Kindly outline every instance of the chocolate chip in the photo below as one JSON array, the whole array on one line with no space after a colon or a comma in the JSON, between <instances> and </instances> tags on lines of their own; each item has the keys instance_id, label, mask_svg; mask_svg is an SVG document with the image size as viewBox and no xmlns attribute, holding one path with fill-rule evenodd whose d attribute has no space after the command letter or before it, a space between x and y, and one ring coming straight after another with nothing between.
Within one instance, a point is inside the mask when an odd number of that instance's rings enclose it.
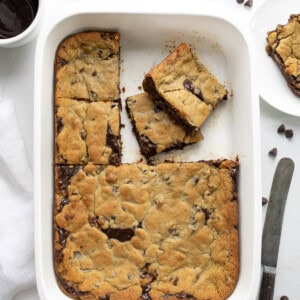
<instances>
[{"instance_id":1,"label":"chocolate chip","mask_svg":"<svg viewBox=\"0 0 300 300\"><path fill-rule=\"evenodd\" d=\"M84 68L82 68L78 71L81 73L84 72Z\"/></svg>"},{"instance_id":2,"label":"chocolate chip","mask_svg":"<svg viewBox=\"0 0 300 300\"><path fill-rule=\"evenodd\" d=\"M67 194L67 188L69 184L72 177L76 175L76 173L82 168L79 166L73 166L61 165L57 167L58 169L58 179L59 177L58 185L59 191L60 189L63 193Z\"/></svg>"},{"instance_id":3,"label":"chocolate chip","mask_svg":"<svg viewBox=\"0 0 300 300\"><path fill-rule=\"evenodd\" d=\"M157 149L157 145L153 143L152 142L149 138L143 135L141 135L139 139L139 141L141 145L142 154L148 159L150 157L156 154Z\"/></svg>"},{"instance_id":4,"label":"chocolate chip","mask_svg":"<svg viewBox=\"0 0 300 300\"><path fill-rule=\"evenodd\" d=\"M114 135L110 126L108 126L107 130L106 139L106 143L113 151L113 153L116 153L120 155L120 151L119 138L118 136Z\"/></svg>"},{"instance_id":5,"label":"chocolate chip","mask_svg":"<svg viewBox=\"0 0 300 300\"><path fill-rule=\"evenodd\" d=\"M125 229L115 228L109 228L107 229L101 229L102 232L106 234L109 239L116 239L120 241L121 242L129 241L133 237L135 233L134 229L130 228Z\"/></svg>"},{"instance_id":6,"label":"chocolate chip","mask_svg":"<svg viewBox=\"0 0 300 300\"><path fill-rule=\"evenodd\" d=\"M207 224L207 222L210 217L210 213L207 209L203 208L202 209L203 213L204 211L205 217L205 223L203 224Z\"/></svg>"},{"instance_id":7,"label":"chocolate chip","mask_svg":"<svg viewBox=\"0 0 300 300\"><path fill-rule=\"evenodd\" d=\"M138 86L138 90L142 90L142 87L140 86Z\"/></svg>"},{"instance_id":8,"label":"chocolate chip","mask_svg":"<svg viewBox=\"0 0 300 300\"><path fill-rule=\"evenodd\" d=\"M63 208L63 207L68 204L69 204L69 199L67 198L63 198L60 202L60 207L59 208L61 212Z\"/></svg>"},{"instance_id":9,"label":"chocolate chip","mask_svg":"<svg viewBox=\"0 0 300 300\"><path fill-rule=\"evenodd\" d=\"M276 147L272 148L269 152L269 155L275 157L277 156L277 148Z\"/></svg>"},{"instance_id":10,"label":"chocolate chip","mask_svg":"<svg viewBox=\"0 0 300 300\"><path fill-rule=\"evenodd\" d=\"M156 104L153 109L155 113L157 113L161 111L162 111L162 107L158 104Z\"/></svg>"},{"instance_id":11,"label":"chocolate chip","mask_svg":"<svg viewBox=\"0 0 300 300\"><path fill-rule=\"evenodd\" d=\"M286 296L281 296L280 300L288 300L290 299Z\"/></svg>"},{"instance_id":12,"label":"chocolate chip","mask_svg":"<svg viewBox=\"0 0 300 300\"><path fill-rule=\"evenodd\" d=\"M177 286L179 278L177 276L172 283L173 283L173 285Z\"/></svg>"},{"instance_id":13,"label":"chocolate chip","mask_svg":"<svg viewBox=\"0 0 300 300\"><path fill-rule=\"evenodd\" d=\"M95 91L90 91L90 95L93 100L96 100L98 96L97 93L93 92Z\"/></svg>"},{"instance_id":14,"label":"chocolate chip","mask_svg":"<svg viewBox=\"0 0 300 300\"><path fill-rule=\"evenodd\" d=\"M99 297L99 300L110 300L110 298L109 294L105 294L105 297Z\"/></svg>"},{"instance_id":15,"label":"chocolate chip","mask_svg":"<svg viewBox=\"0 0 300 300\"><path fill-rule=\"evenodd\" d=\"M59 117L58 116L56 121L57 123L57 133L59 134L62 130L64 125L63 122L62 118Z\"/></svg>"},{"instance_id":16,"label":"chocolate chip","mask_svg":"<svg viewBox=\"0 0 300 300\"><path fill-rule=\"evenodd\" d=\"M126 89L125 87L122 87L122 93L125 93Z\"/></svg>"},{"instance_id":17,"label":"chocolate chip","mask_svg":"<svg viewBox=\"0 0 300 300\"><path fill-rule=\"evenodd\" d=\"M85 140L86 139L86 135L87 135L85 130L82 130L80 133L82 140Z\"/></svg>"},{"instance_id":18,"label":"chocolate chip","mask_svg":"<svg viewBox=\"0 0 300 300\"><path fill-rule=\"evenodd\" d=\"M244 6L251 7L253 6L253 0L247 0L245 4L244 5Z\"/></svg>"},{"instance_id":19,"label":"chocolate chip","mask_svg":"<svg viewBox=\"0 0 300 300\"><path fill-rule=\"evenodd\" d=\"M193 93L194 91L194 89L192 81L188 79L185 79L183 83L184 88L189 91Z\"/></svg>"},{"instance_id":20,"label":"chocolate chip","mask_svg":"<svg viewBox=\"0 0 300 300\"><path fill-rule=\"evenodd\" d=\"M286 125L282 124L278 127L277 132L280 133L284 133L285 131L285 126Z\"/></svg>"},{"instance_id":21,"label":"chocolate chip","mask_svg":"<svg viewBox=\"0 0 300 300\"><path fill-rule=\"evenodd\" d=\"M293 136L293 130L291 129L287 129L285 132L285 137L288 138L292 138Z\"/></svg>"},{"instance_id":22,"label":"chocolate chip","mask_svg":"<svg viewBox=\"0 0 300 300\"><path fill-rule=\"evenodd\" d=\"M262 197L262 205L264 205L268 203L268 199L264 197Z\"/></svg>"},{"instance_id":23,"label":"chocolate chip","mask_svg":"<svg viewBox=\"0 0 300 300\"><path fill-rule=\"evenodd\" d=\"M59 235L59 242L64 248L66 244L66 240L69 234L69 232L62 228L58 227L58 230L57 228Z\"/></svg>"},{"instance_id":24,"label":"chocolate chip","mask_svg":"<svg viewBox=\"0 0 300 300\"><path fill-rule=\"evenodd\" d=\"M92 75L94 78L97 74L98 73L94 70L92 74Z\"/></svg>"},{"instance_id":25,"label":"chocolate chip","mask_svg":"<svg viewBox=\"0 0 300 300\"><path fill-rule=\"evenodd\" d=\"M97 52L98 57L101 58L102 58L102 54L103 52L100 48Z\"/></svg>"},{"instance_id":26,"label":"chocolate chip","mask_svg":"<svg viewBox=\"0 0 300 300\"><path fill-rule=\"evenodd\" d=\"M65 60L61 58L57 58L57 65L58 63L61 67L67 64L68 62Z\"/></svg>"}]
</instances>

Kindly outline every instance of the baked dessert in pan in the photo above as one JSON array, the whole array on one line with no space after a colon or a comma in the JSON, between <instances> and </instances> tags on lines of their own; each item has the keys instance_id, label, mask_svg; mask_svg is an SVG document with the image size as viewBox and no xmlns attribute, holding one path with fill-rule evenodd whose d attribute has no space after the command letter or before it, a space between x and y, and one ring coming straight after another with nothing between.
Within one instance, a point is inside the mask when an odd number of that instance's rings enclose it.
<instances>
[{"instance_id":1,"label":"baked dessert in pan","mask_svg":"<svg viewBox=\"0 0 300 300\"><path fill-rule=\"evenodd\" d=\"M121 164L120 112L121 106L119 90L119 33L93 31L78 33L66 38L59 46L55 60L55 110L54 205L53 228L54 267L58 284L64 293L74 299L89 300L125 300L226 299L232 292L237 282L239 265L237 174L239 161L226 160L187 162L166 162L155 165L139 163ZM126 108L135 130L142 152L147 159L160 152L180 148L203 139L199 128L216 104L227 97L227 91L197 60L186 45L182 44L162 63L147 74L143 87L153 93L151 97L145 93L129 97L126 101ZM186 105L191 117L196 123L191 122L188 115L183 119L170 112L170 106L164 104L170 87L173 95L188 93ZM158 89L152 90L152 83L158 84ZM157 97L158 93L164 96L164 101ZM167 77L171 81L163 86Z\"/></svg>"},{"instance_id":2,"label":"baked dessert in pan","mask_svg":"<svg viewBox=\"0 0 300 300\"><path fill-rule=\"evenodd\" d=\"M237 161L223 160L217 161L182 163L164 163L153 166L145 164L123 164L119 166L103 165L70 166L62 165L55 167L54 255L56 274L60 285L64 292L76 299L150 299L154 300L171 299L224 299L232 293L238 278L239 261L238 232L237 171L238 165Z\"/></svg>"}]
</instances>

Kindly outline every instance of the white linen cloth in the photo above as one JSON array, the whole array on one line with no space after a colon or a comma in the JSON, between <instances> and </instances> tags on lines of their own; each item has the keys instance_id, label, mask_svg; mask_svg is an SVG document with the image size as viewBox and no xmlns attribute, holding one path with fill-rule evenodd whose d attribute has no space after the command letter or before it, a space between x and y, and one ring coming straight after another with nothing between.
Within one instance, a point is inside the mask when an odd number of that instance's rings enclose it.
<instances>
[{"instance_id":1,"label":"white linen cloth","mask_svg":"<svg viewBox=\"0 0 300 300\"><path fill-rule=\"evenodd\" d=\"M34 263L33 240L33 199L32 192L33 188L32 173L28 163L22 138L16 116L13 104L11 100L0 100L0 300L12 300L16 294L34 284Z\"/></svg>"}]
</instances>

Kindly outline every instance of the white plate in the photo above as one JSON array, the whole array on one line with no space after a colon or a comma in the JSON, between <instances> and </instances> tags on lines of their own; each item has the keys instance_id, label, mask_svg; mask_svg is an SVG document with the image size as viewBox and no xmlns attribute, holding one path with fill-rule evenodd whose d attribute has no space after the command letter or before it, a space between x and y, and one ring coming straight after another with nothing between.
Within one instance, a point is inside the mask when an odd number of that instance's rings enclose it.
<instances>
[{"instance_id":1,"label":"white plate","mask_svg":"<svg viewBox=\"0 0 300 300\"><path fill-rule=\"evenodd\" d=\"M171 7L166 0L157 6L150 1L135 1L135 5L129 5L130 0L120 1L117 7L113 1L76 1L71 5L62 5L52 13L45 23L37 43L35 68L34 139L35 252L37 285L41 299L53 300L68 299L59 288L56 282L53 265L52 234L53 215L53 69L54 55L61 40L71 33L88 29L109 29L118 30L121 35L121 87L126 87L126 94L121 94L122 106L126 96L136 93L145 73L168 53L169 49L184 41L190 44L200 59L204 61L212 72L233 91L233 95L216 109L203 128L204 141L177 152L178 157L186 161L226 157L234 159L237 154L240 159L239 192L240 268L238 284L229 300L255 300L259 280L261 241L261 216L259 100L254 78L254 50L251 32L239 29L240 20L225 8L190 0L188 5L181 1L173 0ZM124 147L122 162L133 162L139 159L139 149L131 129L131 125L123 108L121 117L125 127L121 132Z\"/></svg>"},{"instance_id":2,"label":"white plate","mask_svg":"<svg viewBox=\"0 0 300 300\"><path fill-rule=\"evenodd\" d=\"M300 116L300 97L295 96L288 86L285 79L276 63L274 62L272 58L268 56L265 49L266 43L267 32L275 29L278 24L286 24L291 14L300 14L300 0L267 0L255 12L251 23L251 27L256 41L258 65L259 93L262 98L271 105L279 110L294 116Z\"/></svg>"}]
</instances>

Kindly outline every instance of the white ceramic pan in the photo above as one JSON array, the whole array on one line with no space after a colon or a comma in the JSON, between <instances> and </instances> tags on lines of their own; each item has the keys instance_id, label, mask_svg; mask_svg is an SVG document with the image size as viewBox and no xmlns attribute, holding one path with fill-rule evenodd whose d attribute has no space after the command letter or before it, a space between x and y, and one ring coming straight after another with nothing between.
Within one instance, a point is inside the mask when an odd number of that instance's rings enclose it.
<instances>
[{"instance_id":1,"label":"white ceramic pan","mask_svg":"<svg viewBox=\"0 0 300 300\"><path fill-rule=\"evenodd\" d=\"M181 42L187 42L198 56L207 66L228 88L231 95L228 100L219 105L205 124L202 131L205 138L203 142L187 147L181 151L173 152L168 157L176 157L180 160L189 161L205 159L227 158L234 159L237 155L240 159L239 190L240 268L239 279L231 300L255 300L259 280L261 225L260 149L259 102L258 92L254 84L254 66L252 42L250 33L240 29L238 25L242 21L225 8L204 2L190 0L188 5L182 1L160 1L156 7L153 1L119 1L117 6L113 1L92 1L86 0L73 2L59 7L45 22L37 43L35 73L35 136L34 156L35 198L35 243L37 284L41 300L53 300L68 299L59 288L56 282L53 264L52 244L53 202L53 70L55 52L61 40L72 33L91 29L120 31L121 37L121 88L125 87L126 92L121 94L123 107L126 96L139 92L144 73L166 56L171 49ZM126 127L120 131L124 142L122 162L133 162L138 160L140 156L136 140L131 130L131 125L123 108L121 118Z\"/></svg>"}]
</instances>

